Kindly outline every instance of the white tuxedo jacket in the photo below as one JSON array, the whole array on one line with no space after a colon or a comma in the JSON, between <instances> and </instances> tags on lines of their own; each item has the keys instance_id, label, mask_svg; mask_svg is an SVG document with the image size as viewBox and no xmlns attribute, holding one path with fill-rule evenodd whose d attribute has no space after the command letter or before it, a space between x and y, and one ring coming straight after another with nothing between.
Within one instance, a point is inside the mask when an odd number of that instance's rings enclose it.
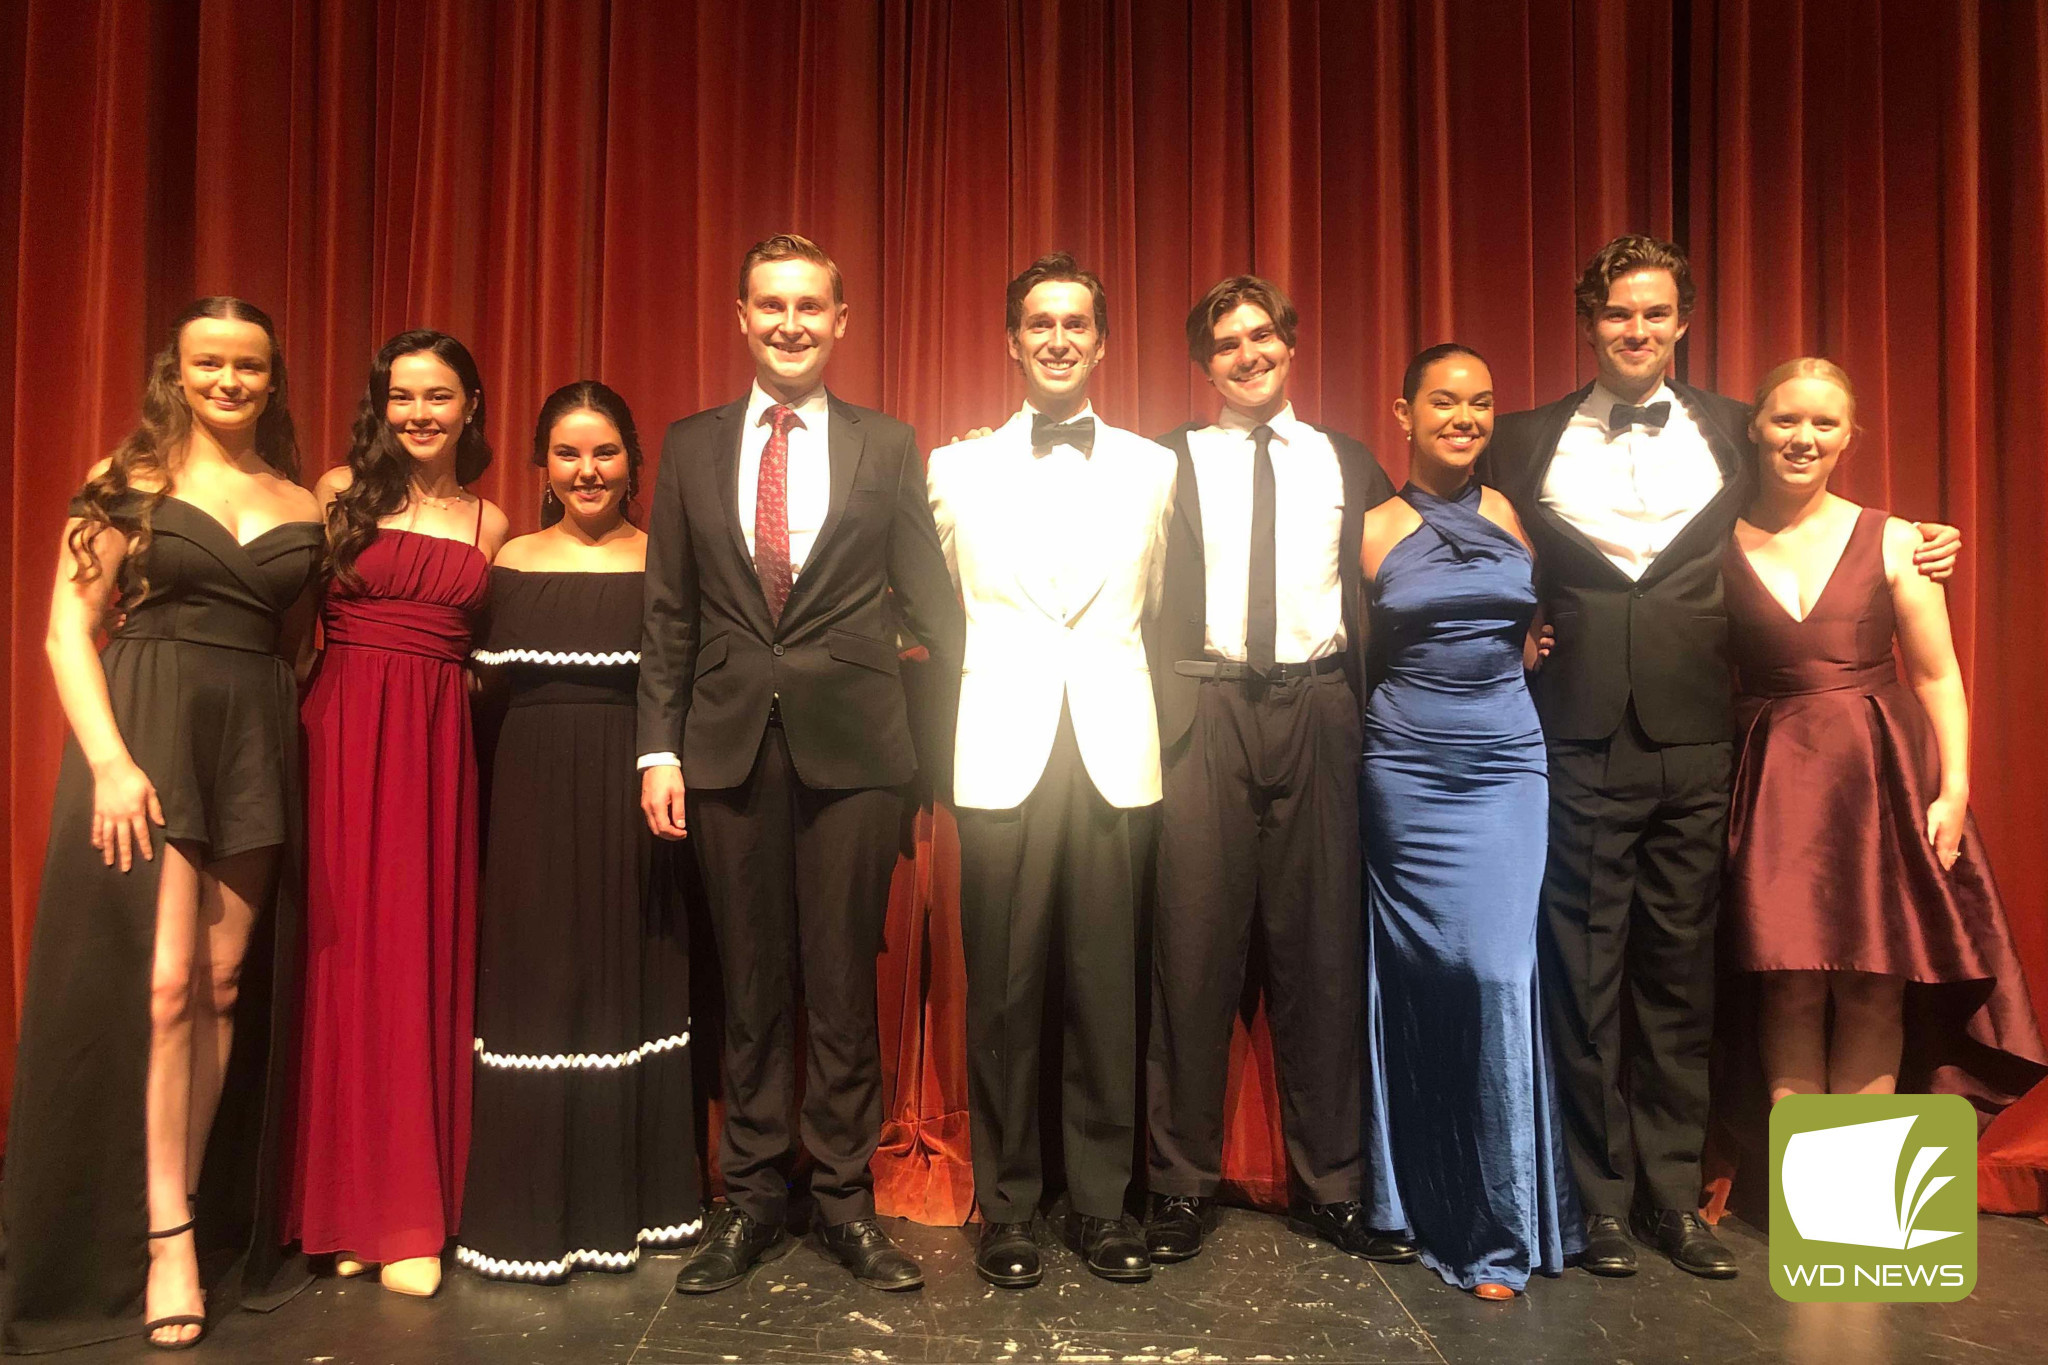
<instances>
[{"instance_id":1,"label":"white tuxedo jacket","mask_svg":"<svg viewBox=\"0 0 2048 1365\"><path fill-rule=\"evenodd\" d=\"M954 801L961 808L1003 810L1022 805L1046 767L1065 699L1086 771L1105 801L1123 809L1156 803L1161 797L1159 741L1142 627L1161 601L1166 533L1172 511L1177 459L1162 446L1096 419L1096 441L1075 497L1049 504L1030 440L1032 412L1028 406L989 436L936 448L927 461L927 490L947 564L963 596L967 623L953 771Z\"/></svg>"}]
</instances>

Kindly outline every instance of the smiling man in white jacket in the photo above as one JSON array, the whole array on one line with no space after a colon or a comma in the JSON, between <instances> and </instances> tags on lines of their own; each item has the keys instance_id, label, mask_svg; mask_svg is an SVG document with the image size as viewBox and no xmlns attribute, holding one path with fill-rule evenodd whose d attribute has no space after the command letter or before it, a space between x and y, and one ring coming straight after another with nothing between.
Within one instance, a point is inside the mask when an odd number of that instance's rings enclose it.
<instances>
[{"instance_id":1,"label":"smiling man in white jacket","mask_svg":"<svg viewBox=\"0 0 2048 1365\"><path fill-rule=\"evenodd\" d=\"M926 470L932 513L968 618L952 774L960 841L962 934L968 984L969 1097L977 1197L985 1220L976 1267L990 1284L1017 1289L1037 1283L1042 1271L1030 1228L1043 1188L1039 1122L1040 1042L1048 1009L1060 1019L1064 1155L1073 1211L1067 1237L1093 1273L1118 1282L1148 1280L1151 1268L1142 1231L1123 1213L1136 1137L1137 889L1148 852L1141 814L1161 799L1158 735L1143 629L1159 603L1177 462L1166 448L1097 419L1088 401L1089 379L1104 353L1108 330L1106 296L1098 279L1062 253L1042 257L1008 286L1008 349L1025 377L1027 404L993 433L934 450Z\"/></svg>"}]
</instances>

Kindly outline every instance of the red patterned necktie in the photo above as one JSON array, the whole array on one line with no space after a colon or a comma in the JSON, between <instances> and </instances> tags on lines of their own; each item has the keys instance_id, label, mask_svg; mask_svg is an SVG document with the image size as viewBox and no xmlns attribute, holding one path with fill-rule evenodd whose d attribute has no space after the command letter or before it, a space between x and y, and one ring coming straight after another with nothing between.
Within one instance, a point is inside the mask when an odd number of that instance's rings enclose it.
<instances>
[{"instance_id":1,"label":"red patterned necktie","mask_svg":"<svg viewBox=\"0 0 2048 1365\"><path fill-rule=\"evenodd\" d=\"M755 566L772 622L777 626L793 585L787 502L788 431L805 425L792 407L776 404L763 413L763 420L771 425L771 433L765 445L759 466L755 523Z\"/></svg>"}]
</instances>

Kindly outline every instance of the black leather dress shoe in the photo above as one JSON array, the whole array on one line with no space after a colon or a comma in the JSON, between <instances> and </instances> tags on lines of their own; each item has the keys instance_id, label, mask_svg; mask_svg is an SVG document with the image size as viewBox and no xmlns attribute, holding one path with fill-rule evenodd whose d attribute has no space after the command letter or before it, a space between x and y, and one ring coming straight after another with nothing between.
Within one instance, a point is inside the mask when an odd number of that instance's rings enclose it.
<instances>
[{"instance_id":1,"label":"black leather dress shoe","mask_svg":"<svg viewBox=\"0 0 2048 1365\"><path fill-rule=\"evenodd\" d=\"M1711 1228L1697 1212L1690 1210L1664 1209L1651 1214L1638 1213L1634 1219L1636 1235L1670 1258L1674 1265L1696 1276L1713 1279L1732 1279L1738 1275L1739 1269L1732 1253L1718 1241Z\"/></svg>"},{"instance_id":2,"label":"black leather dress shoe","mask_svg":"<svg viewBox=\"0 0 2048 1365\"><path fill-rule=\"evenodd\" d=\"M755 1265L776 1259L790 1250L793 1244L780 1222L768 1223L757 1221L740 1209L728 1206L707 1232L678 1275L674 1286L682 1293L708 1293L728 1288L743 1279Z\"/></svg>"},{"instance_id":3,"label":"black leather dress shoe","mask_svg":"<svg viewBox=\"0 0 2048 1365\"><path fill-rule=\"evenodd\" d=\"M976 1271L987 1283L1000 1288L1019 1289L1037 1285L1042 1277L1042 1267L1038 1249L1029 1222L987 1222L982 1227L975 1261Z\"/></svg>"},{"instance_id":4,"label":"black leather dress shoe","mask_svg":"<svg viewBox=\"0 0 2048 1365\"><path fill-rule=\"evenodd\" d=\"M923 1286L924 1278L918 1263L898 1248L873 1218L862 1218L840 1224L821 1226L820 1233L824 1248L849 1269L859 1282L874 1288L895 1292L915 1290Z\"/></svg>"},{"instance_id":5,"label":"black leather dress shoe","mask_svg":"<svg viewBox=\"0 0 2048 1365\"><path fill-rule=\"evenodd\" d=\"M1632 1276L1637 1272L1637 1260L1634 1249L1619 1218L1609 1215L1592 1215L1587 1218L1585 1232L1586 1244L1576 1261L1579 1267L1597 1276L1616 1278Z\"/></svg>"},{"instance_id":6,"label":"black leather dress shoe","mask_svg":"<svg viewBox=\"0 0 2048 1365\"><path fill-rule=\"evenodd\" d=\"M1106 1219L1083 1215L1070 1215L1068 1222L1069 1243L1092 1273L1104 1279L1116 1282L1142 1282L1151 1279L1152 1267L1145 1236L1130 1218Z\"/></svg>"},{"instance_id":7,"label":"black leather dress shoe","mask_svg":"<svg viewBox=\"0 0 2048 1365\"><path fill-rule=\"evenodd\" d=\"M1363 1204L1355 1200L1335 1203L1297 1206L1289 1215L1289 1227L1299 1233L1320 1238L1351 1254L1380 1263L1403 1264L1415 1261L1419 1257L1415 1244L1402 1234L1369 1227Z\"/></svg>"},{"instance_id":8,"label":"black leather dress shoe","mask_svg":"<svg viewBox=\"0 0 2048 1365\"><path fill-rule=\"evenodd\" d=\"M1144 1238L1151 1258L1154 1263L1180 1263L1199 1255L1205 1234L1215 1226L1216 1211L1213 1199L1196 1196L1166 1195L1155 1193L1148 1195Z\"/></svg>"}]
</instances>

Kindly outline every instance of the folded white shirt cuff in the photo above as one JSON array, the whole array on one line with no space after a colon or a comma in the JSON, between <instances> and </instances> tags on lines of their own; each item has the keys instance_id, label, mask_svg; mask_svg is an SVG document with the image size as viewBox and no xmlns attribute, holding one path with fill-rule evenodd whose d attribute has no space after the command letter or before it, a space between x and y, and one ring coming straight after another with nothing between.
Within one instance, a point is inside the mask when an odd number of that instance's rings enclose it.
<instances>
[{"instance_id":1,"label":"folded white shirt cuff","mask_svg":"<svg viewBox=\"0 0 2048 1365\"><path fill-rule=\"evenodd\" d=\"M637 769L644 770L655 767L668 766L680 767L680 757L674 752L663 751L641 755L637 762Z\"/></svg>"}]
</instances>

